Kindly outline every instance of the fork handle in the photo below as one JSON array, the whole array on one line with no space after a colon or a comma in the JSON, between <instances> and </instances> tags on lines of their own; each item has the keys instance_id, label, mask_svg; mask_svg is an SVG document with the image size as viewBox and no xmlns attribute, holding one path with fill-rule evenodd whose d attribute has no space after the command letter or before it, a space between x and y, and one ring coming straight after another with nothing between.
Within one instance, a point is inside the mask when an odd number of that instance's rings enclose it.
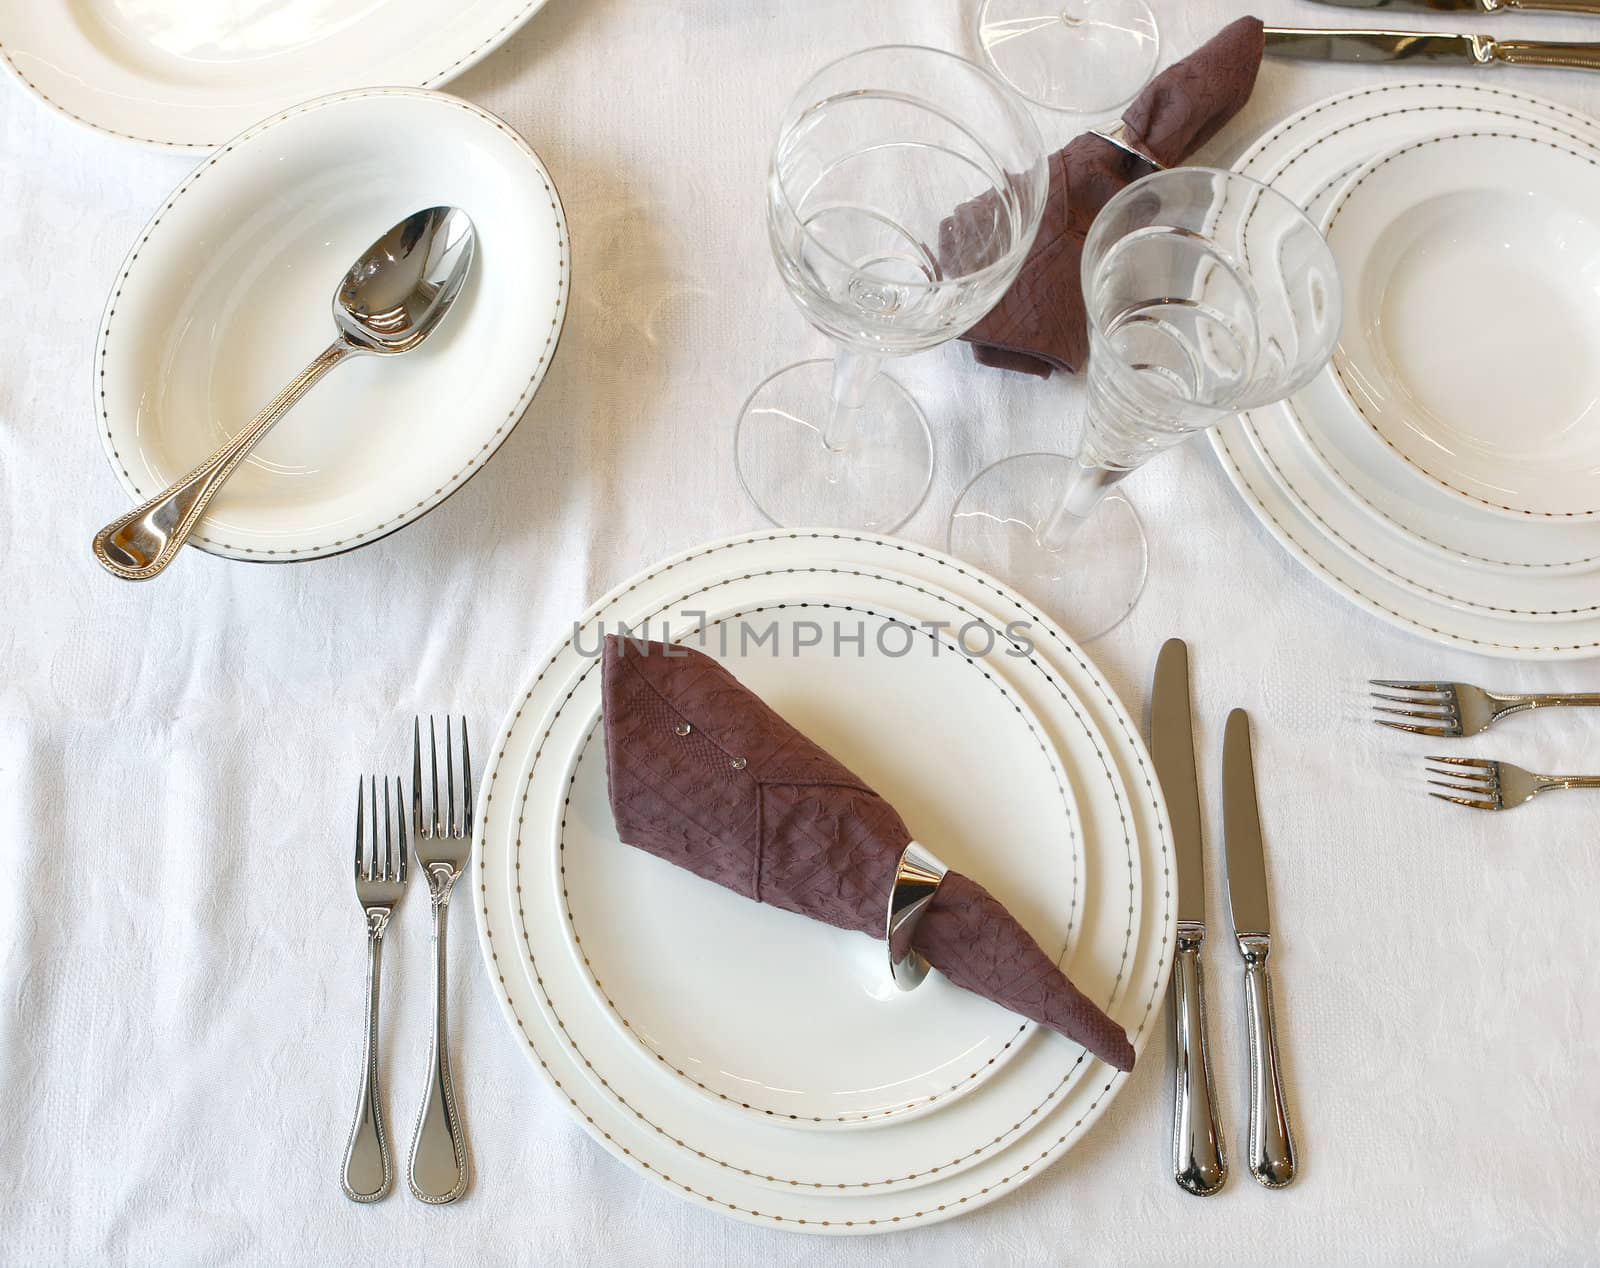
<instances>
[{"instance_id":1,"label":"fork handle","mask_svg":"<svg viewBox=\"0 0 1600 1268\"><path fill-rule=\"evenodd\" d=\"M1522 693L1516 694L1494 693L1491 698L1498 704L1514 706L1517 710L1559 706L1578 707L1600 707L1600 693Z\"/></svg>"},{"instance_id":2,"label":"fork handle","mask_svg":"<svg viewBox=\"0 0 1600 1268\"><path fill-rule=\"evenodd\" d=\"M434 953L435 1021L429 1060L430 1076L413 1137L408 1182L412 1195L423 1202L440 1205L455 1201L466 1190L469 1174L465 1137L455 1093L449 1057L447 1015L447 919L452 879L446 867L441 875L431 873Z\"/></svg>"},{"instance_id":3,"label":"fork handle","mask_svg":"<svg viewBox=\"0 0 1600 1268\"><path fill-rule=\"evenodd\" d=\"M1538 791L1543 791L1548 788L1577 789L1600 788L1600 776L1540 776Z\"/></svg>"},{"instance_id":4,"label":"fork handle","mask_svg":"<svg viewBox=\"0 0 1600 1268\"><path fill-rule=\"evenodd\" d=\"M392 1184L392 1169L382 1109L377 1055L382 944L387 915L374 912L368 914L368 979L366 997L366 1025L363 1040L362 1066L363 1072L358 1104L347 1147L341 1181L344 1194L353 1201L363 1203L375 1202L388 1194Z\"/></svg>"}]
</instances>

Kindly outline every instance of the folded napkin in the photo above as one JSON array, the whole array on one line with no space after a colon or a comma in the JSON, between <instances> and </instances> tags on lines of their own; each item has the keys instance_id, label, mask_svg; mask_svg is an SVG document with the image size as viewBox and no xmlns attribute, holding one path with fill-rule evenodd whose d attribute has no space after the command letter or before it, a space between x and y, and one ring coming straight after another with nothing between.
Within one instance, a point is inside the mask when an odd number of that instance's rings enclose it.
<instances>
[{"instance_id":1,"label":"folded napkin","mask_svg":"<svg viewBox=\"0 0 1600 1268\"><path fill-rule=\"evenodd\" d=\"M1049 192L1035 243L1015 282L991 312L961 337L975 346L975 357L981 364L1047 377L1056 369L1079 370L1088 358L1088 332L1079 272L1084 238L1097 214L1116 193L1149 170L1138 158L1094 133L1085 133L1049 158ZM1243 17L1230 24L1197 51L1158 75L1123 114L1127 142L1165 167L1180 165L1243 107L1253 89L1264 47L1263 24L1255 17ZM946 271L964 271L963 261L988 251L994 218L992 192L961 206L941 227L940 256Z\"/></svg>"},{"instance_id":2,"label":"folded napkin","mask_svg":"<svg viewBox=\"0 0 1600 1268\"><path fill-rule=\"evenodd\" d=\"M895 810L851 772L791 726L716 661L690 648L609 637L603 650L603 708L610 800L621 840L750 898L882 940L897 861L912 836ZM949 871L917 924L913 946L952 982L1067 1036L1119 1070L1131 1070L1135 1055L1123 1030L1072 984L1004 907L976 881Z\"/></svg>"}]
</instances>

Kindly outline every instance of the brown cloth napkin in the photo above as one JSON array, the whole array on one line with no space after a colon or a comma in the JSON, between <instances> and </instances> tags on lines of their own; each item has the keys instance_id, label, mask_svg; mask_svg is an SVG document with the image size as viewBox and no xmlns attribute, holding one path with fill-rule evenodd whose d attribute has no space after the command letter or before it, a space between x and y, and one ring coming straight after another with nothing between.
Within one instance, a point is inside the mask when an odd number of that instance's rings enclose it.
<instances>
[{"instance_id":1,"label":"brown cloth napkin","mask_svg":"<svg viewBox=\"0 0 1600 1268\"><path fill-rule=\"evenodd\" d=\"M607 637L603 654L602 695L610 800L621 840L757 901L882 939L895 867L911 835L896 811L856 776L790 725L716 661L690 648ZM950 871L917 924L914 946L953 983L1064 1034L1119 1070L1131 1070L1135 1054L1123 1030L1072 984L1002 905L977 882Z\"/></svg>"},{"instance_id":2,"label":"brown cloth napkin","mask_svg":"<svg viewBox=\"0 0 1600 1268\"><path fill-rule=\"evenodd\" d=\"M1084 237L1097 214L1117 192L1149 171L1135 157L1093 133L1085 133L1049 158L1049 192L1035 244L1016 281L991 312L961 337L975 346L975 357L981 364L1047 377L1056 369L1078 371L1087 360L1089 340L1079 271ZM1265 45L1261 20L1245 16L1231 23L1193 54L1165 70L1149 84L1123 114L1129 143L1166 167L1180 165L1243 107L1253 89ZM941 226L941 264L954 269L990 235L979 226L994 224L984 205L991 193L962 206Z\"/></svg>"}]
</instances>

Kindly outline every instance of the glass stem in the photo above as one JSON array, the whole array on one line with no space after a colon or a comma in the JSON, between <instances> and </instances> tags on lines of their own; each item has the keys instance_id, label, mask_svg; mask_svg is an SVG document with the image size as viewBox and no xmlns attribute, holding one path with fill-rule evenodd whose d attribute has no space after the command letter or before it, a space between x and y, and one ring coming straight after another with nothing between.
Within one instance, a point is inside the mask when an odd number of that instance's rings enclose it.
<instances>
[{"instance_id":1,"label":"glass stem","mask_svg":"<svg viewBox=\"0 0 1600 1268\"><path fill-rule=\"evenodd\" d=\"M1085 463L1080 455L1074 462L1073 468L1054 510L1040 525L1036 534L1038 543L1043 549L1053 552L1064 550L1075 532L1087 520L1108 490L1126 475L1126 471Z\"/></svg>"},{"instance_id":2,"label":"glass stem","mask_svg":"<svg viewBox=\"0 0 1600 1268\"><path fill-rule=\"evenodd\" d=\"M827 423L823 435L823 442L828 454L828 479L831 484L840 478L846 455L857 439L863 422L864 407L873 381L879 372L882 358L840 346L834 358L831 396Z\"/></svg>"}]
</instances>

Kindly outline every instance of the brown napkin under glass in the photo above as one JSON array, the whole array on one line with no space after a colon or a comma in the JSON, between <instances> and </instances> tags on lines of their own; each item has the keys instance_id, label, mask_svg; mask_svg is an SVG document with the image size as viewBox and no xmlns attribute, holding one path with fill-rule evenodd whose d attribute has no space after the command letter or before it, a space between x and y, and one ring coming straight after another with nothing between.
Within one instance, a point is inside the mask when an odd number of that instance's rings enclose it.
<instances>
[{"instance_id":1,"label":"brown napkin under glass","mask_svg":"<svg viewBox=\"0 0 1600 1268\"><path fill-rule=\"evenodd\" d=\"M603 712L610 800L621 840L755 900L882 940L895 868L911 834L895 810L856 776L790 725L719 663L691 648L612 637L606 638L602 668ZM977 882L954 871L947 873L917 926L913 946L953 983L1062 1033L1119 1070L1131 1070L1135 1055L1124 1031L1071 983L1006 909Z\"/></svg>"},{"instance_id":2,"label":"brown napkin under glass","mask_svg":"<svg viewBox=\"0 0 1600 1268\"><path fill-rule=\"evenodd\" d=\"M1049 157L1049 191L1034 247L1013 285L994 308L962 337L974 345L976 360L985 365L1047 377L1057 368L1075 372L1085 364L1089 340L1079 271L1084 238L1097 214L1117 192L1149 171L1137 158L1094 133L1085 133ZM1127 142L1165 167L1180 165L1243 107L1253 90L1264 47L1263 23L1253 16L1233 21L1197 51L1159 74L1123 113ZM965 243L979 236L967 228L986 222L980 205L992 193L959 208L941 227L940 260L948 268L958 268Z\"/></svg>"}]
</instances>

